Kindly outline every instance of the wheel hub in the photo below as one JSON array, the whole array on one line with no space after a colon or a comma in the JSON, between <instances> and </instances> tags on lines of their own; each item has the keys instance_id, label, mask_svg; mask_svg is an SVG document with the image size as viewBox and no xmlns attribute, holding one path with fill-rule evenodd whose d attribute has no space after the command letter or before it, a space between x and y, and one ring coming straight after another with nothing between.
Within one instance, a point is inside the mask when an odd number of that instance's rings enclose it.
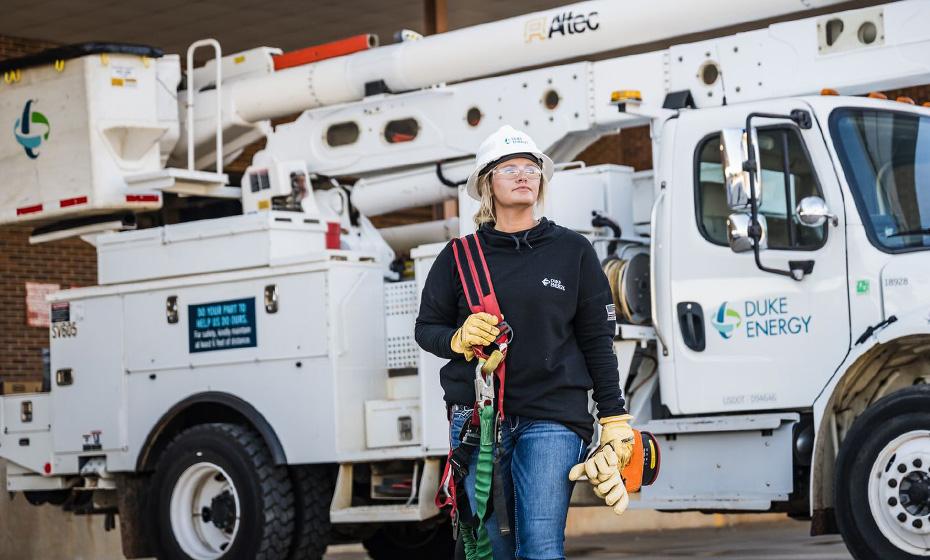
<instances>
[{"instance_id":1,"label":"wheel hub","mask_svg":"<svg viewBox=\"0 0 930 560\"><path fill-rule=\"evenodd\" d=\"M899 485L900 488L899 497L901 503L909 514L914 516L923 517L930 515L930 475L926 472L914 470L902 479Z\"/></svg>"},{"instance_id":2,"label":"wheel hub","mask_svg":"<svg viewBox=\"0 0 930 560\"><path fill-rule=\"evenodd\" d=\"M236 520L235 501L232 495L229 491L225 491L221 494L216 496L212 499L209 507L203 507L201 515L204 522L211 523L216 527L228 533L232 531Z\"/></svg>"},{"instance_id":3,"label":"wheel hub","mask_svg":"<svg viewBox=\"0 0 930 560\"><path fill-rule=\"evenodd\" d=\"M873 466L869 486L869 505L871 513L883 535L897 548L910 554L925 555L930 541L930 431L919 430L906 433L888 443L877 456Z\"/></svg>"}]
</instances>

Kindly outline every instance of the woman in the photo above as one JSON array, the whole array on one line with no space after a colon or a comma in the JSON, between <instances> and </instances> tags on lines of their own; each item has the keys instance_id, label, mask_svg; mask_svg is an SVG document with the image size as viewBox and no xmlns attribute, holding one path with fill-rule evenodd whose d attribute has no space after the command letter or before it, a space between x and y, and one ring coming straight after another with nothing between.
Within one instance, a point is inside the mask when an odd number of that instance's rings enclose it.
<instances>
[{"instance_id":1,"label":"woman","mask_svg":"<svg viewBox=\"0 0 930 560\"><path fill-rule=\"evenodd\" d=\"M537 560L564 558L564 530L573 481L585 473L599 495L620 514L627 502L619 471L630 459L633 434L620 392L617 361L612 348L615 320L609 286L592 245L579 234L534 215L534 209L541 207L547 183L553 174L553 163L527 135L506 125L486 139L478 150L475 169L467 181L467 193L482 204L474 220L500 307L515 335L506 356L505 417L499 429L499 457L495 463L503 479L511 533L501 536L496 515L490 515L485 523L495 559L526 558ZM474 350L494 342L499 318L488 313L470 313L450 242L436 258L425 284L416 325L416 340L423 349L450 361L441 369L440 377L450 415L451 448L458 446L463 426L470 421L476 398ZM593 388L601 426L601 446L583 466L578 464L593 434L593 422L588 409L588 390ZM475 512L475 452L465 482L471 508Z\"/></svg>"}]
</instances>

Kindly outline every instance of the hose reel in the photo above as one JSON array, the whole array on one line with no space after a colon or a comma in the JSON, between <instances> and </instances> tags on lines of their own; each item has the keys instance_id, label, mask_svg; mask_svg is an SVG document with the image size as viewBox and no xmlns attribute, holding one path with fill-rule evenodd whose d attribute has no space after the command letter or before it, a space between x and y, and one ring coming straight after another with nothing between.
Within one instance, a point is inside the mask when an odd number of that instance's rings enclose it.
<instances>
[{"instance_id":1,"label":"hose reel","mask_svg":"<svg viewBox=\"0 0 930 560\"><path fill-rule=\"evenodd\" d=\"M650 283L650 260L647 253L638 253L627 258L611 258L604 263L602 267L609 281L611 294L619 318L630 324L640 325L649 323L652 319Z\"/></svg>"}]
</instances>

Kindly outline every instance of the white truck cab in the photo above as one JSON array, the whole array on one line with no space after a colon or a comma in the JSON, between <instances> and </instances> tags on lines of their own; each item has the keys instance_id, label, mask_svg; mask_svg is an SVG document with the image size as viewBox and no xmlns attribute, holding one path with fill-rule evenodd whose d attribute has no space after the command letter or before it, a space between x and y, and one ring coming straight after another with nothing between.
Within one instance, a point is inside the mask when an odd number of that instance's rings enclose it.
<instances>
[{"instance_id":1,"label":"white truck cab","mask_svg":"<svg viewBox=\"0 0 930 560\"><path fill-rule=\"evenodd\" d=\"M930 298L926 290L930 265L930 195L926 184L930 167L930 109L876 99L817 96L682 112L663 127L653 244L660 399L652 404L654 417L701 417L705 421L750 414L757 419L784 411L796 414L781 421L793 425L792 445L780 462L783 475L794 469L794 481L787 505L809 490L816 531L829 527L831 510L856 557L902 558L928 554L926 508L928 335L930 331ZM705 449L716 458L705 466L741 476L761 450L745 449L721 460L719 451L732 445L724 434L707 439ZM755 208L750 208L745 127L750 116L755 163ZM657 485L673 484L667 468ZM752 239L752 209L760 226ZM778 488L768 479L755 477L768 488ZM860 540L849 535L858 530L869 536ZM909 410L909 400L924 403Z\"/></svg>"}]
</instances>

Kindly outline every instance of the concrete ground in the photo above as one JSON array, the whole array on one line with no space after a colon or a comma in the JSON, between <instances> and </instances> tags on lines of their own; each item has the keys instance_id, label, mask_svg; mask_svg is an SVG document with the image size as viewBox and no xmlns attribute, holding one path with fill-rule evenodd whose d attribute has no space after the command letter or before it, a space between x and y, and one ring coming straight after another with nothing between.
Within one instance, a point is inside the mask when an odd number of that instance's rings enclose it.
<instances>
[{"instance_id":1,"label":"concrete ground","mask_svg":"<svg viewBox=\"0 0 930 560\"><path fill-rule=\"evenodd\" d=\"M33 506L27 503L22 493L11 495L2 492L0 496L0 560L52 559L73 560L122 560L119 531L103 531L103 516L75 516L51 505ZM6 462L0 459L0 480L5 485L6 477Z\"/></svg>"},{"instance_id":2,"label":"concrete ground","mask_svg":"<svg viewBox=\"0 0 930 560\"><path fill-rule=\"evenodd\" d=\"M604 507L583 507L570 509L567 526L567 557L572 559L601 560L631 558L650 560L684 558L710 558L776 560L851 560L839 536L808 537L809 524L791 521L779 514L729 515L705 515L698 513L663 513L646 510L631 510L619 518ZM50 505L31 507L19 493L13 497L0 495L0 560L13 559L122 560L119 530L104 532L102 516L75 516ZM368 557L360 545L332 546L326 560L363 560ZM0 480L5 480L5 462L0 459Z\"/></svg>"},{"instance_id":3,"label":"concrete ground","mask_svg":"<svg viewBox=\"0 0 930 560\"><path fill-rule=\"evenodd\" d=\"M607 533L569 537L566 544L566 557L570 559L603 560L626 559L649 560L673 560L681 558L723 558L731 560L850 560L851 558L839 536L810 537L808 524L785 519L780 521L771 521L716 527L617 533ZM330 547L325 560L363 560L369 558L359 545Z\"/></svg>"},{"instance_id":4,"label":"concrete ground","mask_svg":"<svg viewBox=\"0 0 930 560\"><path fill-rule=\"evenodd\" d=\"M583 558L593 560L608 560L628 558L659 560L683 558L723 558L735 560L848 560L852 558L839 536L809 537L809 524L787 520L783 521L747 524L718 528L690 529L607 535L594 535L569 539L566 552L567 558Z\"/></svg>"}]
</instances>

